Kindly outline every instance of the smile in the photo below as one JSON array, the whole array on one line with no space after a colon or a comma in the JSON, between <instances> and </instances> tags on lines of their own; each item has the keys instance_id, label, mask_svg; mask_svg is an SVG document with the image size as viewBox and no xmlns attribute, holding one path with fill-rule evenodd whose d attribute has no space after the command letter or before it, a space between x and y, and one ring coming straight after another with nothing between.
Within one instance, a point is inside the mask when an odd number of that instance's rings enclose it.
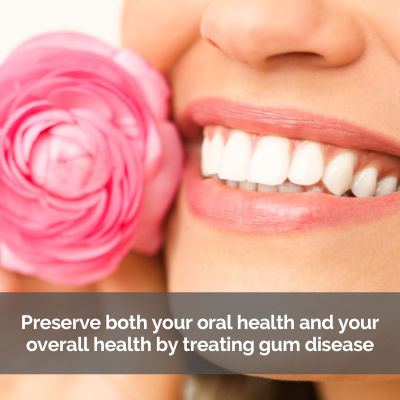
<instances>
[{"instance_id":1,"label":"smile","mask_svg":"<svg viewBox=\"0 0 400 400\"><path fill-rule=\"evenodd\" d=\"M201 152L188 148L189 155L185 177L185 184L189 209L194 216L219 228L259 233L274 233L306 230L316 228L366 222L396 212L400 205L399 185L400 175L400 163L398 143L389 143L386 139L347 125L331 123L323 119L309 119L290 113L286 121L282 119L284 112L280 112L281 121L271 117L271 112L260 110L255 111L242 106L213 100L199 103L190 109L188 126L197 126L204 132ZM392 154L382 151L391 149ZM309 135L305 130L308 125Z\"/></svg>"}]
</instances>

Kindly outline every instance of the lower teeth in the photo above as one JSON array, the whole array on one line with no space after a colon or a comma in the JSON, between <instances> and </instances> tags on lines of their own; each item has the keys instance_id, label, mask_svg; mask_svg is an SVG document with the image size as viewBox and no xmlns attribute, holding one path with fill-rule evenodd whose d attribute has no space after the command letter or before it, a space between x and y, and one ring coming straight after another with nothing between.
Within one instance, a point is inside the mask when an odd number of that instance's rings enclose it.
<instances>
[{"instance_id":1,"label":"lower teeth","mask_svg":"<svg viewBox=\"0 0 400 400\"><path fill-rule=\"evenodd\" d=\"M232 188L265 193L287 193L285 194L294 193L301 193L305 192L330 194L327 190L320 186L313 186L306 188L302 186L296 185L290 182L291 181L286 181L282 184L278 186L272 186L260 184L252 183L247 181L241 182L220 179L218 175L212 175L211 177L214 181ZM354 197L350 190L344 194L340 197Z\"/></svg>"}]
</instances>

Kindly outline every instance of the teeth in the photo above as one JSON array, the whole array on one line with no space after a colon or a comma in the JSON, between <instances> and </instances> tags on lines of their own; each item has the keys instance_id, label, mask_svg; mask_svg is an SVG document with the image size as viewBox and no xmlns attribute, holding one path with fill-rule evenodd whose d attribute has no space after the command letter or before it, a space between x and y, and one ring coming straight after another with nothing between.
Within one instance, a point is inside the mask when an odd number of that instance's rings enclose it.
<instances>
[{"instance_id":1,"label":"teeth","mask_svg":"<svg viewBox=\"0 0 400 400\"><path fill-rule=\"evenodd\" d=\"M244 181L247 179L248 169L250 164L252 153L250 135L240 131L233 131L230 138L223 151L219 165L218 174L221 179L224 179L238 181Z\"/></svg>"},{"instance_id":2,"label":"teeth","mask_svg":"<svg viewBox=\"0 0 400 400\"><path fill-rule=\"evenodd\" d=\"M212 179L219 183L224 183L224 181L220 179L218 175L217 174L213 174L211 177Z\"/></svg>"},{"instance_id":3,"label":"teeth","mask_svg":"<svg viewBox=\"0 0 400 400\"><path fill-rule=\"evenodd\" d=\"M287 139L276 137L264 137L259 142L257 146L250 165L248 177L249 181L272 186L282 184L287 178L290 164L289 143Z\"/></svg>"},{"instance_id":4,"label":"teeth","mask_svg":"<svg viewBox=\"0 0 400 400\"><path fill-rule=\"evenodd\" d=\"M232 188L238 188L238 182L236 181L231 180L227 180L226 183L226 185Z\"/></svg>"},{"instance_id":5,"label":"teeth","mask_svg":"<svg viewBox=\"0 0 400 400\"><path fill-rule=\"evenodd\" d=\"M307 192L330 193L337 196L348 197L355 196L361 198L386 195L400 190L400 178L394 174L395 168L400 169L400 159L390 155L377 154L376 162L372 151L352 150L343 150L332 160L331 154L340 150L335 146L324 145L309 141L302 142L281 137L252 135L238 130L232 130L219 126L210 126L205 128L204 137L201 152L201 169L204 177L209 177L219 183L237 189L270 193L294 193ZM370 165L353 176L358 165L365 165L366 163ZM324 167L324 155L331 160L328 165ZM393 174L387 177L388 171ZM378 175L382 177L378 183ZM378 167L371 167L372 163ZM387 164L382 163L387 159Z\"/></svg>"},{"instance_id":6,"label":"teeth","mask_svg":"<svg viewBox=\"0 0 400 400\"><path fill-rule=\"evenodd\" d=\"M204 167L205 167L205 172L209 175L218 174L218 169L220 160L224 149L223 128L218 126L215 131L215 135L210 142L208 149L207 148L207 143L205 151L207 151L206 160ZM205 141L208 139L206 137Z\"/></svg>"},{"instance_id":7,"label":"teeth","mask_svg":"<svg viewBox=\"0 0 400 400\"><path fill-rule=\"evenodd\" d=\"M239 183L239 188L245 190L252 191L256 191L257 187L257 185L258 184L247 181L244 181Z\"/></svg>"},{"instance_id":8,"label":"teeth","mask_svg":"<svg viewBox=\"0 0 400 400\"><path fill-rule=\"evenodd\" d=\"M355 156L351 153L345 153L338 156L332 161L327 165L323 178L323 182L329 190L332 193L338 196L340 196L349 190L351 186L352 182L355 165Z\"/></svg>"},{"instance_id":9,"label":"teeth","mask_svg":"<svg viewBox=\"0 0 400 400\"><path fill-rule=\"evenodd\" d=\"M268 185L258 184L258 191L260 192L269 193L273 193L278 192L278 186L272 186Z\"/></svg>"},{"instance_id":10,"label":"teeth","mask_svg":"<svg viewBox=\"0 0 400 400\"><path fill-rule=\"evenodd\" d=\"M300 185L312 185L320 181L324 172L324 161L322 152L319 144L312 142L308 142L295 153L289 171L289 180L293 183Z\"/></svg>"},{"instance_id":11,"label":"teeth","mask_svg":"<svg viewBox=\"0 0 400 400\"><path fill-rule=\"evenodd\" d=\"M309 187L308 192L323 193L324 191L322 187L316 186L314 186L310 188Z\"/></svg>"},{"instance_id":12,"label":"teeth","mask_svg":"<svg viewBox=\"0 0 400 400\"><path fill-rule=\"evenodd\" d=\"M351 189L353 193L356 197L363 198L374 196L376 192L378 171L375 167L370 167L363 170L357 174L354 178L353 184Z\"/></svg>"},{"instance_id":13,"label":"teeth","mask_svg":"<svg viewBox=\"0 0 400 400\"><path fill-rule=\"evenodd\" d=\"M290 182L286 182L282 184L280 184L278 189L280 193L299 193L303 192L303 188Z\"/></svg>"},{"instance_id":14,"label":"teeth","mask_svg":"<svg viewBox=\"0 0 400 400\"><path fill-rule=\"evenodd\" d=\"M397 185L398 181L396 177L388 177L378 182L376 191L375 195L378 196L389 194L396 192L397 188Z\"/></svg>"},{"instance_id":15,"label":"teeth","mask_svg":"<svg viewBox=\"0 0 400 400\"><path fill-rule=\"evenodd\" d=\"M202 175L205 177L207 177L211 175L212 174L208 173L208 162L210 146L210 141L208 138L204 138L202 146L201 156L202 155L201 165Z\"/></svg>"}]
</instances>

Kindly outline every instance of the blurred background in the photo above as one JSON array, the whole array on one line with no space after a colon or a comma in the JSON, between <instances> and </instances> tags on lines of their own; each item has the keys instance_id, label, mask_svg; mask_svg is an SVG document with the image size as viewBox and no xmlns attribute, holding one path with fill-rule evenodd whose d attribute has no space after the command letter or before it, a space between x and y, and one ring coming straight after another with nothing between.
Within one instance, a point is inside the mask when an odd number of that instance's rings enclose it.
<instances>
[{"instance_id":1,"label":"blurred background","mask_svg":"<svg viewBox=\"0 0 400 400\"><path fill-rule=\"evenodd\" d=\"M120 17L122 10L123 0L0 0L0 63L2 63L8 54L17 46L24 41L36 35L52 31L68 30L76 31L92 35L113 45L118 45L120 41Z\"/></svg>"}]
</instances>

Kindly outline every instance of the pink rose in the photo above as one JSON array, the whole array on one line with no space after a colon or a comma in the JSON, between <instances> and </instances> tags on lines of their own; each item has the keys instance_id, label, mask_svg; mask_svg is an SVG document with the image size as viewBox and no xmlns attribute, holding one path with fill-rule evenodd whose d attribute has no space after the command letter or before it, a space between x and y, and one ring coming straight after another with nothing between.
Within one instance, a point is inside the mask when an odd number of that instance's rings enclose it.
<instances>
[{"instance_id":1,"label":"pink rose","mask_svg":"<svg viewBox=\"0 0 400 400\"><path fill-rule=\"evenodd\" d=\"M178 132L168 118L169 88L163 76L132 51L115 49L93 38L73 33L55 33L33 39L16 50L0 68L0 263L4 268L59 283L80 285L93 282L113 272L130 249L147 254L155 254L162 245L162 224L176 192L182 168L183 154Z\"/></svg>"}]
</instances>

